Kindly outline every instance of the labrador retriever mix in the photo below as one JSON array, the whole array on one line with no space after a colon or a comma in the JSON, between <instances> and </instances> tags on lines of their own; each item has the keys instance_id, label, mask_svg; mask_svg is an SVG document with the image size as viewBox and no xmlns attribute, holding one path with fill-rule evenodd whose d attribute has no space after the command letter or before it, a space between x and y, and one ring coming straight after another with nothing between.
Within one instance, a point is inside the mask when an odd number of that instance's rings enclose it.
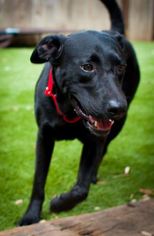
<instances>
[{"instance_id":1,"label":"labrador retriever mix","mask_svg":"<svg viewBox=\"0 0 154 236\"><path fill-rule=\"evenodd\" d=\"M77 180L71 190L58 196L51 200L50 207L51 212L57 212L69 210L87 198L91 183L97 183L97 173L101 162L107 150L108 145L117 135L121 130L125 122L129 105L133 98L137 89L140 75L139 68L135 53L131 45L124 36L124 25L121 11L115 0L101 0L108 10L110 15L111 23L111 30L98 32L93 30L85 31L71 34L67 36L61 35L49 35L41 40L32 53L31 58L31 63L46 63L36 86L35 97L35 109L36 119L38 126L38 133L36 147L36 166L32 193L30 202L26 212L20 221L19 225L27 225L35 223L40 220L41 211L44 198L44 188L55 141L64 139L66 140L77 139L81 141L83 145Z\"/></svg>"}]
</instances>

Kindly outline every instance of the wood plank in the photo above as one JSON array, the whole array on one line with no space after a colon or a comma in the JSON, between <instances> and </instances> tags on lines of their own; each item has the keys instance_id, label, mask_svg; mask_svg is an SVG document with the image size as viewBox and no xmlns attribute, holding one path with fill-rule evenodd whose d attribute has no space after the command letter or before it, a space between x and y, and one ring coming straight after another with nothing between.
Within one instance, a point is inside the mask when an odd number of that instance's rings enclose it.
<instances>
[{"instance_id":1,"label":"wood plank","mask_svg":"<svg viewBox=\"0 0 154 236\"><path fill-rule=\"evenodd\" d=\"M152 40L154 35L153 36L154 28L154 1L152 0L134 0L130 0L129 6L128 29L129 34L129 38L135 40L133 39L142 40Z\"/></svg>"},{"instance_id":2,"label":"wood plank","mask_svg":"<svg viewBox=\"0 0 154 236\"><path fill-rule=\"evenodd\" d=\"M96 0L43 0L28 0L24 1L18 0L0 0L0 27L3 28L7 27L36 28L50 28L53 30L61 29L66 30L72 29L74 30L91 29L100 30L105 29L109 29L110 27L109 15L107 11L100 1ZM127 34L130 39L147 40L154 39L154 0L117 0L120 6L122 7L125 20Z\"/></svg>"},{"instance_id":3,"label":"wood plank","mask_svg":"<svg viewBox=\"0 0 154 236\"><path fill-rule=\"evenodd\" d=\"M144 235L150 236L154 235L154 200L143 201L139 202L134 205L127 205L109 209L95 213L88 214L58 219L59 220L54 220L29 226L19 227L6 231L0 232L0 236L42 236L40 235L47 236L77 236L81 235L90 236L140 236Z\"/></svg>"}]
</instances>

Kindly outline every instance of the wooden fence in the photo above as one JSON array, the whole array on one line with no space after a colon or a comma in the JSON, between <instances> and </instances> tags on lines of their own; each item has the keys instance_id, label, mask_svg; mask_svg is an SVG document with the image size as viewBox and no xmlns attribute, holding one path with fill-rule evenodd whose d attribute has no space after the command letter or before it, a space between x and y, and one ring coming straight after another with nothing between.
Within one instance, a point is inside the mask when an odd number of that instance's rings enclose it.
<instances>
[{"instance_id":1,"label":"wooden fence","mask_svg":"<svg viewBox=\"0 0 154 236\"><path fill-rule=\"evenodd\" d=\"M52 30L64 31L88 29L108 29L110 25L109 18L106 9L104 8L99 0L0 0L0 28L11 27L16 27L32 29L33 28L49 28ZM135 40L154 40L154 0L118 0L123 11L126 27L126 31L129 38Z\"/></svg>"}]
</instances>

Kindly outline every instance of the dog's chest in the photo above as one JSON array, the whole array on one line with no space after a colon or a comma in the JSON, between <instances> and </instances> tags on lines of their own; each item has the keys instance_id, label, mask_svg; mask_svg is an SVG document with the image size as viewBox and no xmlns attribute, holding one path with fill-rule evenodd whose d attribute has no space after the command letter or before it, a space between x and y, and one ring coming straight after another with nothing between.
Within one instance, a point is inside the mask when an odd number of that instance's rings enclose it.
<instances>
[{"instance_id":1,"label":"dog's chest","mask_svg":"<svg viewBox=\"0 0 154 236\"><path fill-rule=\"evenodd\" d=\"M56 127L52 129L52 131L51 135L53 135L55 140L72 140L76 138L78 138L79 133L78 130L79 130L78 125L74 125L66 124L67 125L57 126Z\"/></svg>"}]
</instances>

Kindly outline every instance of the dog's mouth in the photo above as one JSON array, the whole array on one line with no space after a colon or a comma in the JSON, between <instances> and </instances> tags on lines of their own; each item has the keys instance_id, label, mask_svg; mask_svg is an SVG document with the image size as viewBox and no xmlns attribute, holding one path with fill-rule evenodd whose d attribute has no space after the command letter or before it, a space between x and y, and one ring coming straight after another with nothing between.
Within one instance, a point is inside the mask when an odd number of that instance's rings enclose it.
<instances>
[{"instance_id":1,"label":"dog's mouth","mask_svg":"<svg viewBox=\"0 0 154 236\"><path fill-rule=\"evenodd\" d=\"M79 116L86 122L86 126L88 127L90 131L96 135L105 135L109 133L114 123L114 120L110 119L99 119L91 115L84 114L86 113L77 105L76 105L74 109L74 110L78 116Z\"/></svg>"}]
</instances>

